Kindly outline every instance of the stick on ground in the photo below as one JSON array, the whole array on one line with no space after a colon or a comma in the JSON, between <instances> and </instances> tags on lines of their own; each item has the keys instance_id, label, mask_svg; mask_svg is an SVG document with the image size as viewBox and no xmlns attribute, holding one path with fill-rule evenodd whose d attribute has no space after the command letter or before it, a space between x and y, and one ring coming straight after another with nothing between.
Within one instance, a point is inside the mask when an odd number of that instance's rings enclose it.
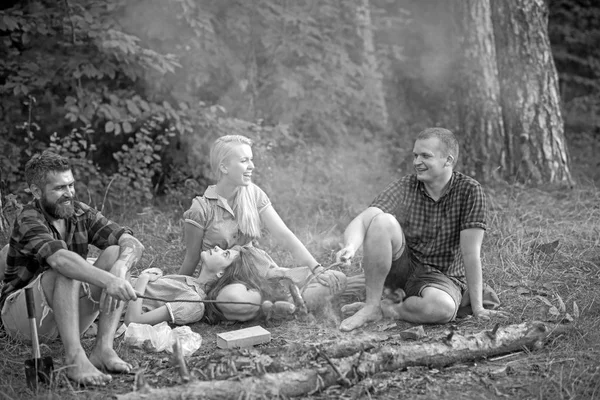
<instances>
[{"instance_id":1,"label":"stick on ground","mask_svg":"<svg viewBox=\"0 0 600 400\"><path fill-rule=\"evenodd\" d=\"M369 353L361 352L341 358L330 358L331 363L335 363L335 368L326 362L319 367L272 373L235 380L205 381L196 381L186 385L154 389L142 396L134 392L117 396L118 400L185 399L238 399L244 393L248 398L275 397L292 397L305 395L313 391L315 387L324 388L337 384L340 376L347 377L355 383L378 372L400 370L413 366L422 366L441 367L453 364L522 350L524 347L533 349L538 348L549 337L558 332L564 332L569 326L558 327L540 322L527 322L516 325L494 328L494 336L487 330L471 335L465 336L455 333L451 339L427 342L408 342L400 346L385 346L372 349ZM358 340L356 348L360 349L361 345Z\"/></svg>"}]
</instances>

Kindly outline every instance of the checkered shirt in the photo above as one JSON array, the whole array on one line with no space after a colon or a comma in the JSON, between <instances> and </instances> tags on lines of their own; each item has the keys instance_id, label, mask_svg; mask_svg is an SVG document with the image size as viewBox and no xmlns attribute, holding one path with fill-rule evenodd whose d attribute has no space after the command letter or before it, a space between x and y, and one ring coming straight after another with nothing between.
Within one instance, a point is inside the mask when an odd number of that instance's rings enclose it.
<instances>
[{"instance_id":1,"label":"checkered shirt","mask_svg":"<svg viewBox=\"0 0 600 400\"><path fill-rule=\"evenodd\" d=\"M378 208L387 213L394 214L401 226L405 236L406 244L412 255L423 265L435 268L448 276L456 278L464 283L465 275L462 254L460 250L460 231L471 228L486 229L487 206L483 189L477 181L459 172L454 171L447 189L438 201L434 201L426 191L423 183L417 180L416 174L409 175L393 182L373 200L370 206Z\"/></svg>"},{"instance_id":2,"label":"checkered shirt","mask_svg":"<svg viewBox=\"0 0 600 400\"><path fill-rule=\"evenodd\" d=\"M120 237L123 233L132 233L129 228L122 227L104 217L100 212L81 202L74 202L75 214L67 220L67 235L66 239L61 238L55 227L51 224L48 216L42 209L38 201L35 200L25 206L16 219L10 239L7 260L7 268L0 298L0 309L9 294L24 287L37 275L50 267L47 263L46 259L60 249L66 249L74 252L86 259L90 243L102 250L111 245L117 245Z\"/></svg>"}]
</instances>

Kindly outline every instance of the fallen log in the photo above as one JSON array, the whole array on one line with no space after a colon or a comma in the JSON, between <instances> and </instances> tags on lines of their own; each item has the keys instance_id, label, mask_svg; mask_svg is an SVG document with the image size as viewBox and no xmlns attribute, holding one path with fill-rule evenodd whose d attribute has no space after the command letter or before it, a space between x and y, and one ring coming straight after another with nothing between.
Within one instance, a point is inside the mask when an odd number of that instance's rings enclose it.
<instances>
[{"instance_id":1,"label":"fallen log","mask_svg":"<svg viewBox=\"0 0 600 400\"><path fill-rule=\"evenodd\" d=\"M540 348L548 337L557 332L564 332L566 327L537 322L527 322L522 324L497 327L471 335L464 336L454 332L441 339L424 343L420 342L412 342L395 346L385 345L368 353L363 351L350 356L339 358L323 357L323 366L318 368L272 373L235 380L203 381L193 381L184 385L152 389L143 393L133 392L117 396L117 400L186 399L245 399L301 396L316 392L336 384L345 385L355 383L378 372L400 370L413 366L443 367L452 364L518 351L527 348L533 349Z\"/></svg>"}]
</instances>

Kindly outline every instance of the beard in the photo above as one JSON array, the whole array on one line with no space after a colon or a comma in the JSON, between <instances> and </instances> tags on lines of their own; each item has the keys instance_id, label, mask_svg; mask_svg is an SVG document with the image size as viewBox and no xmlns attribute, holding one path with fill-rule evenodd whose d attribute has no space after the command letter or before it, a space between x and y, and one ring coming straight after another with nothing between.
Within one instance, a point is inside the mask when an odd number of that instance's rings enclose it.
<instances>
[{"instance_id":1,"label":"beard","mask_svg":"<svg viewBox=\"0 0 600 400\"><path fill-rule=\"evenodd\" d=\"M61 197L54 203L48 201L46 197L42 195L41 201L41 205L46 212L51 216L56 219L63 219L68 218L74 215L74 198ZM70 201L70 204L66 204L65 201Z\"/></svg>"}]
</instances>

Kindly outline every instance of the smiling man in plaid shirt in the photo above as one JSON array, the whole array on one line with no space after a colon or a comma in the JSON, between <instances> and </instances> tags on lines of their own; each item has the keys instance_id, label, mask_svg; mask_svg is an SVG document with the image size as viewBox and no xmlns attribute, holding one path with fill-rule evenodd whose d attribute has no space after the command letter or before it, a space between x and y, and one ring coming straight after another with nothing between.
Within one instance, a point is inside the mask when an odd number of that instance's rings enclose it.
<instances>
[{"instance_id":1,"label":"smiling man in plaid shirt","mask_svg":"<svg viewBox=\"0 0 600 400\"><path fill-rule=\"evenodd\" d=\"M373 200L370 206L355 218L347 227L344 234L344 248L337 253L337 261L349 262L362 244L366 289L366 302L345 306L342 311L359 310L353 315L341 322L340 331L350 331L370 322L377 321L385 316L417 323L445 323L454 319L460 307L470 305L476 318L487 319L493 314L506 315L501 312L484 308L484 289L480 251L486 225L486 202L482 187L477 181L454 170L459 152L458 143L452 132L442 128L428 128L418 134L413 150L415 173L393 182ZM496 307L499 303L495 294L486 284L486 297L492 299L485 306ZM395 301L390 299L380 300L385 288L388 293L397 293Z\"/></svg>"},{"instance_id":2,"label":"smiling man in plaid shirt","mask_svg":"<svg viewBox=\"0 0 600 400\"><path fill-rule=\"evenodd\" d=\"M128 228L122 227L109 220L96 210L75 200L74 181L69 160L54 153L46 151L29 159L24 170L34 200L23 208L15 221L9 244L6 259L0 260L0 269L6 268L0 300L1 319L4 328L11 337L30 339L24 289L31 288L34 295L38 333L42 340L52 340L60 336L65 350L65 369L68 377L78 383L88 385L105 385L112 377L104 372L131 372L132 366L119 358L113 348L113 339L124 302L138 298L127 278L130 269L142 255L143 247ZM100 312L100 316L96 343L88 359L80 341L80 334L90 326ZM86 260L89 244L103 250L93 265Z\"/></svg>"}]
</instances>

